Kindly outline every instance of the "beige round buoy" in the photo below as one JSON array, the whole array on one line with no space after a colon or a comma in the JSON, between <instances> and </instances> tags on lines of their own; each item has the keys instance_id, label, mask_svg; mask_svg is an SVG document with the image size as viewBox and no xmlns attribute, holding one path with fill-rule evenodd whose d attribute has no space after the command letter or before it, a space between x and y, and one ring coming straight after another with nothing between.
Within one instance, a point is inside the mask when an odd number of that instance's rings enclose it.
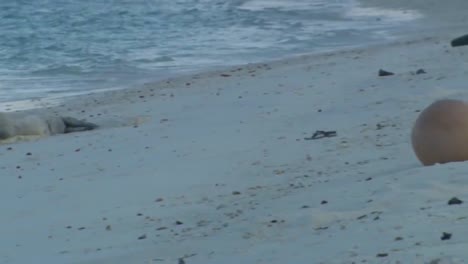
<instances>
[{"instance_id":1,"label":"beige round buoy","mask_svg":"<svg viewBox=\"0 0 468 264\"><path fill-rule=\"evenodd\" d=\"M411 137L413 149L419 160L425 165L432 165L438 163L443 163L468 160L468 104L462 101L445 99L439 100L433 103L424 110L421 113L417 119L413 128Z\"/></svg>"}]
</instances>

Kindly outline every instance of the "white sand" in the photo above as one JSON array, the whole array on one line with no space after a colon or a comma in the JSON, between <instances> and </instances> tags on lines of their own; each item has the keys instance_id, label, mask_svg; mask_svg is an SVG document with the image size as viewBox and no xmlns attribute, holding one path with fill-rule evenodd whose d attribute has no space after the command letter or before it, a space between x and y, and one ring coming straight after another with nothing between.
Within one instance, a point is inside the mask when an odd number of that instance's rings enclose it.
<instances>
[{"instance_id":1,"label":"white sand","mask_svg":"<svg viewBox=\"0 0 468 264\"><path fill-rule=\"evenodd\" d=\"M0 263L182 263L181 258L188 264L224 263L399 263L427 263L440 257L448 263L460 263L468 258L468 192L468 162L422 167L413 155L409 142L410 130L419 110L438 98L467 98L468 47L452 48L448 44L455 32L435 30L431 36L360 49L294 58L265 65L243 66L239 69L184 77L141 88L77 97L52 110L98 123L103 127L95 131L55 136L35 141L0 146L0 213ZM317 130L337 130L337 137L305 141ZM447 206L448 200L455 196L466 202L460 205ZM395 76L377 77L379 68L395 72ZM441 240L442 232L452 233L451 240ZM412 73L421 68L428 72L417 76Z\"/></svg>"}]
</instances>

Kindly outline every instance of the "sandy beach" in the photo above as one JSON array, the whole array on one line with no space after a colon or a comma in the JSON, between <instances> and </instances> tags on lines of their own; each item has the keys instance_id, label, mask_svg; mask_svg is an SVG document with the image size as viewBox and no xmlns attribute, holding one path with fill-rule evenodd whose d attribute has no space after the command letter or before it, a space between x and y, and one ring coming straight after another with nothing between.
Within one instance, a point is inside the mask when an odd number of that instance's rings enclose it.
<instances>
[{"instance_id":1,"label":"sandy beach","mask_svg":"<svg viewBox=\"0 0 468 264\"><path fill-rule=\"evenodd\" d=\"M134 88L72 97L63 101L33 102L44 108L29 111L48 111L85 119L100 125L100 130L58 135L31 141L0 145L0 209L2 213L0 228L0 263L172 263L176 264L237 263L462 263L468 259L468 225L467 162L422 167L409 145L411 128L420 111L438 98L467 99L468 47L450 48L450 40L463 34L462 22L466 24L466 2L421 1L406 1L393 1L392 8L415 8L433 19L433 29L389 43L354 49L307 55L266 63L246 65L171 79ZM336 136L312 139L315 131L336 131ZM365 6L384 5L389 1L367 0ZM0 111L13 111L19 106L3 104ZM379 78L379 68L396 74ZM455 205L447 205L454 196L465 203ZM439 8L453 15L436 15Z\"/></svg>"}]
</instances>

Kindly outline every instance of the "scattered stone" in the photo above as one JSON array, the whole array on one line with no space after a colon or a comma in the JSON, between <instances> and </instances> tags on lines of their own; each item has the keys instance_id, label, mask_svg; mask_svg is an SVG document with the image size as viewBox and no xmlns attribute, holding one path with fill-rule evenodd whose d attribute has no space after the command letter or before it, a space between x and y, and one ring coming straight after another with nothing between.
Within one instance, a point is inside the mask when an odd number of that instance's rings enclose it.
<instances>
[{"instance_id":1,"label":"scattered stone","mask_svg":"<svg viewBox=\"0 0 468 264\"><path fill-rule=\"evenodd\" d=\"M183 258L179 258L178 260L178 264L186 264L186 263Z\"/></svg>"},{"instance_id":2,"label":"scattered stone","mask_svg":"<svg viewBox=\"0 0 468 264\"><path fill-rule=\"evenodd\" d=\"M306 205L304 205L300 208L305 209L310 208L310 206Z\"/></svg>"},{"instance_id":3,"label":"scattered stone","mask_svg":"<svg viewBox=\"0 0 468 264\"><path fill-rule=\"evenodd\" d=\"M321 204L327 204L328 202L329 201L323 200L322 199Z\"/></svg>"},{"instance_id":4,"label":"scattered stone","mask_svg":"<svg viewBox=\"0 0 468 264\"><path fill-rule=\"evenodd\" d=\"M375 256L380 257L387 257L388 255L388 253L379 253Z\"/></svg>"},{"instance_id":5,"label":"scattered stone","mask_svg":"<svg viewBox=\"0 0 468 264\"><path fill-rule=\"evenodd\" d=\"M358 217L357 216L357 220L360 220L365 218L368 216L365 214L363 215L362 215Z\"/></svg>"},{"instance_id":6,"label":"scattered stone","mask_svg":"<svg viewBox=\"0 0 468 264\"><path fill-rule=\"evenodd\" d=\"M378 76L382 77L385 76L390 76L395 74L392 72L387 71L380 69L379 68Z\"/></svg>"},{"instance_id":7,"label":"scattered stone","mask_svg":"<svg viewBox=\"0 0 468 264\"><path fill-rule=\"evenodd\" d=\"M386 125L378 123L376 126L376 130L380 130L386 127Z\"/></svg>"},{"instance_id":8,"label":"scattered stone","mask_svg":"<svg viewBox=\"0 0 468 264\"><path fill-rule=\"evenodd\" d=\"M32 154L33 153L29 152L25 154L28 156L31 156Z\"/></svg>"},{"instance_id":9,"label":"scattered stone","mask_svg":"<svg viewBox=\"0 0 468 264\"><path fill-rule=\"evenodd\" d=\"M228 74L220 74L220 76L225 77L229 77L232 75Z\"/></svg>"},{"instance_id":10,"label":"scattered stone","mask_svg":"<svg viewBox=\"0 0 468 264\"><path fill-rule=\"evenodd\" d=\"M318 231L319 230L327 230L328 228L328 226L322 226L324 227L319 227L314 229Z\"/></svg>"},{"instance_id":11,"label":"scattered stone","mask_svg":"<svg viewBox=\"0 0 468 264\"><path fill-rule=\"evenodd\" d=\"M442 240L447 240L451 239L452 235L451 233L443 232L441 239Z\"/></svg>"},{"instance_id":12,"label":"scattered stone","mask_svg":"<svg viewBox=\"0 0 468 264\"><path fill-rule=\"evenodd\" d=\"M403 238L399 236L397 238L396 236L394 240L396 241L400 241L404 239Z\"/></svg>"},{"instance_id":13,"label":"scattered stone","mask_svg":"<svg viewBox=\"0 0 468 264\"><path fill-rule=\"evenodd\" d=\"M468 34L466 35L464 35L456 38L451 41L451 45L452 47L456 47L461 46L468 45Z\"/></svg>"},{"instance_id":14,"label":"scattered stone","mask_svg":"<svg viewBox=\"0 0 468 264\"><path fill-rule=\"evenodd\" d=\"M142 240L147 238L146 234L144 234L140 236L139 235L138 240Z\"/></svg>"},{"instance_id":15,"label":"scattered stone","mask_svg":"<svg viewBox=\"0 0 468 264\"><path fill-rule=\"evenodd\" d=\"M105 229L107 231L111 231L112 227L111 229L111 225L107 225Z\"/></svg>"},{"instance_id":16,"label":"scattered stone","mask_svg":"<svg viewBox=\"0 0 468 264\"><path fill-rule=\"evenodd\" d=\"M85 227L79 227L78 230L81 230L79 231L86 229Z\"/></svg>"},{"instance_id":17,"label":"scattered stone","mask_svg":"<svg viewBox=\"0 0 468 264\"><path fill-rule=\"evenodd\" d=\"M369 181L373 179L372 177L369 177L365 179L365 181Z\"/></svg>"},{"instance_id":18,"label":"scattered stone","mask_svg":"<svg viewBox=\"0 0 468 264\"><path fill-rule=\"evenodd\" d=\"M454 197L452 198L448 201L448 205L456 205L461 204L464 202L456 197Z\"/></svg>"},{"instance_id":19,"label":"scattered stone","mask_svg":"<svg viewBox=\"0 0 468 264\"><path fill-rule=\"evenodd\" d=\"M176 221L175 224L178 225L183 225L183 222L179 221Z\"/></svg>"},{"instance_id":20,"label":"scattered stone","mask_svg":"<svg viewBox=\"0 0 468 264\"><path fill-rule=\"evenodd\" d=\"M159 231L169 229L166 227L160 227L155 230Z\"/></svg>"},{"instance_id":21,"label":"scattered stone","mask_svg":"<svg viewBox=\"0 0 468 264\"><path fill-rule=\"evenodd\" d=\"M242 193L238 191L234 191L233 190L232 195L239 195Z\"/></svg>"},{"instance_id":22,"label":"scattered stone","mask_svg":"<svg viewBox=\"0 0 468 264\"><path fill-rule=\"evenodd\" d=\"M158 198L154 201L157 202L161 202L165 199L161 198Z\"/></svg>"}]
</instances>

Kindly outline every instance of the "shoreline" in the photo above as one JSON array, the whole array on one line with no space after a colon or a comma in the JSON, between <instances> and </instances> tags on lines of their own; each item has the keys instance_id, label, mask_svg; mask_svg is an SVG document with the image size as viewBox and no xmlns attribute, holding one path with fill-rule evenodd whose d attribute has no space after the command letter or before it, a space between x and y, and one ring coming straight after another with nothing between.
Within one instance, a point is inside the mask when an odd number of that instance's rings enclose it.
<instances>
[{"instance_id":1,"label":"shoreline","mask_svg":"<svg viewBox=\"0 0 468 264\"><path fill-rule=\"evenodd\" d=\"M398 39L406 38L409 35L414 35L415 31L420 36L419 28L419 18L414 21L409 22L409 28L402 28L396 25L390 26L393 23L404 23L402 22L388 22L388 28L381 29L388 32L382 35L382 39L368 40L363 44L357 44L341 45L337 47L320 48L316 47L312 47L311 51L307 51L297 52L276 57L273 61L286 60L299 56L306 55L312 55L355 48L378 45L386 43L390 43ZM189 70L185 70L172 72L166 69L156 70L153 72L159 76L150 82L155 83L168 79L172 79L189 75L198 74L205 72L209 72L219 67L223 68L240 67L252 64L260 64L273 62L269 60L262 60L254 63L221 66L211 65L205 65L202 69L192 68ZM131 84L127 84L126 87L112 88L97 88L96 90L72 92L59 91L65 95L57 96L51 93L40 98L23 99L10 101L1 102L1 105L11 104L17 101L25 102L29 100L38 102L37 101L41 99L48 102L48 99L52 99L62 97L73 97L75 93L82 94L90 94L102 91L118 89L138 88L138 86L142 81L142 79L135 79ZM358 7L362 6L365 7L381 8L383 6L372 4L361 4L367 1L358 1L361 3ZM145 73L146 77L140 77L144 79L149 78L149 73ZM369 34L374 34L373 30L369 29ZM389 32L394 33L394 38L388 36L392 35ZM402 10L393 10L399 12ZM370 1L371 3L376 1Z\"/></svg>"},{"instance_id":2,"label":"shoreline","mask_svg":"<svg viewBox=\"0 0 468 264\"><path fill-rule=\"evenodd\" d=\"M199 70L194 69L190 71L161 78L155 81L144 82L139 84L123 88L109 88L60 96L50 96L42 98L38 98L4 102L0 102L0 111L10 112L11 111L31 111L37 109L54 109L60 105L80 102L87 99L93 100L105 97L115 94L126 94L147 89L160 86L161 89L168 88L168 84L171 83L170 87L174 88L175 83L179 84L183 90L184 83L201 78L206 78L215 77L224 74L236 73L240 69L245 69L252 70L264 67L281 67L281 65L298 64L305 61L315 59L321 59L338 54L344 55L357 52L357 53L383 49L397 45L405 45L405 43L423 42L434 40L445 41L449 43L451 39L461 35L463 31L460 31L459 35L453 32L449 32L445 34L431 35L425 32L414 35L409 35L401 36L396 39L374 43L344 47L338 49L321 51L291 55L287 55L283 57L259 62L235 65L212 67Z\"/></svg>"}]
</instances>

